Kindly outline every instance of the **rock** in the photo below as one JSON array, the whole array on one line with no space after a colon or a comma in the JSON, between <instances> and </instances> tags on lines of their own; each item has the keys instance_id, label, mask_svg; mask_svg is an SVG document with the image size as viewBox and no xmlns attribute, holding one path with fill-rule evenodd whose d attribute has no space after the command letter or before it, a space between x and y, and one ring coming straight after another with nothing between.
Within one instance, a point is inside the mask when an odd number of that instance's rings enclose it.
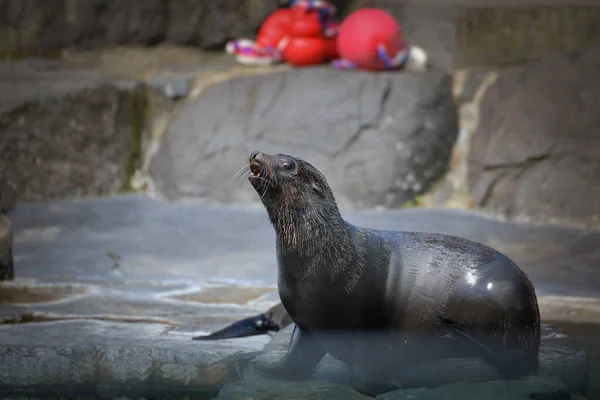
<instances>
[{"instance_id":1,"label":"rock","mask_svg":"<svg viewBox=\"0 0 600 400\"><path fill-rule=\"evenodd\" d=\"M10 78L0 84L6 91L0 98L0 129L5 135L0 151L0 170L6 168L9 174L9 180L15 185L18 201L34 201L104 195L130 190L130 180L134 172L142 163L141 156L151 131L153 118L157 112L171 107L170 101L157 92L133 81L119 81L91 71L61 70L52 71L49 66L23 62L12 66L2 65Z\"/></svg>"},{"instance_id":2,"label":"rock","mask_svg":"<svg viewBox=\"0 0 600 400\"><path fill-rule=\"evenodd\" d=\"M257 203L258 198L249 185L235 184L232 178L247 159L249 152L255 149L275 153L285 152L299 156L311 162L325 174L339 203L344 206L365 207L381 206L398 207L425 191L444 173L457 132L457 111L452 97L450 76L434 68L424 74L410 73L341 72L327 67L314 67L268 74L238 77L209 87L196 99L186 103L166 131L161 147L151 162L149 170L159 193L170 200L192 198L225 203Z\"/></svg>"},{"instance_id":3,"label":"rock","mask_svg":"<svg viewBox=\"0 0 600 400\"><path fill-rule=\"evenodd\" d=\"M62 49L98 47L109 45L151 45L163 42L199 45L205 48L221 47L229 38L241 36L253 36L264 19L279 6L277 0L258 0L254 1L234 0L224 2L217 0L195 1L183 0L150 0L141 2L137 0L75 0L71 1L53 0L42 1L0 0L0 34L4 39L0 44L0 55L20 57L30 55L58 56Z\"/></svg>"},{"instance_id":4,"label":"rock","mask_svg":"<svg viewBox=\"0 0 600 400\"><path fill-rule=\"evenodd\" d=\"M458 383L450 385L446 385L432 389L422 389L400 390L376 396L376 400L461 400L467 398L473 398L495 400L526 400L536 398L544 398L560 400L570 400L570 395L567 389L560 379L555 377L531 377L517 381L497 381L481 383Z\"/></svg>"},{"instance_id":5,"label":"rock","mask_svg":"<svg viewBox=\"0 0 600 400\"><path fill-rule=\"evenodd\" d=\"M191 87L191 78L183 76L184 77L172 76L154 76L146 79L147 84L161 92L165 96L174 100L178 100L187 96Z\"/></svg>"},{"instance_id":6,"label":"rock","mask_svg":"<svg viewBox=\"0 0 600 400\"><path fill-rule=\"evenodd\" d=\"M203 49L217 49L222 50L224 44L230 39L238 37L247 37L254 38L260 26L266 17L278 8L278 0L260 0L256 1L240 0L230 0L226 2L219 0L211 0L204 2L206 11L201 26L201 35L200 44Z\"/></svg>"},{"instance_id":7,"label":"rock","mask_svg":"<svg viewBox=\"0 0 600 400\"><path fill-rule=\"evenodd\" d=\"M429 57L429 63L447 73L452 73L456 39L456 27L460 14L460 9L450 2L444 1L422 1L418 2L397 0L377 0L377 7L387 11L397 19L401 26L403 35L409 43L416 45L424 49ZM372 1L366 0L360 0L359 2L368 7L372 6Z\"/></svg>"},{"instance_id":8,"label":"rock","mask_svg":"<svg viewBox=\"0 0 600 400\"><path fill-rule=\"evenodd\" d=\"M547 378L557 377L570 392L584 394L587 389L587 357L581 346L566 335L556 330L545 323L542 327L538 377ZM493 367L479 359L447 359L413 365L401 378L402 382L408 388L416 387L433 388L443 385L455 384L460 381L479 382L495 381L501 379ZM290 326L276 333L273 340L265 346L263 354L255 358L258 363L278 360L286 352L294 325ZM315 371L316 378L339 382L349 382L349 369L328 354L321 362Z\"/></svg>"},{"instance_id":9,"label":"rock","mask_svg":"<svg viewBox=\"0 0 600 400\"><path fill-rule=\"evenodd\" d=\"M147 323L132 324L97 321L61 321L0 326L0 392L20 394L25 391L30 395L42 393L50 387L57 393L67 394L74 385L112 397L125 394L136 397L162 394L166 396L181 393L216 392L223 384L240 378L234 364L223 364L218 361L237 353L254 349L245 341L193 342L189 336L168 334L171 328L166 325Z\"/></svg>"},{"instance_id":10,"label":"rock","mask_svg":"<svg viewBox=\"0 0 600 400\"><path fill-rule=\"evenodd\" d=\"M297 381L269 380L253 374L251 375L245 375L245 380L238 382L225 384L219 392L217 400L232 400L236 399L255 400L269 400L278 398L294 400L315 399L340 400L368 400L373 398L361 394L346 386L319 380L303 381Z\"/></svg>"},{"instance_id":11,"label":"rock","mask_svg":"<svg viewBox=\"0 0 600 400\"><path fill-rule=\"evenodd\" d=\"M0 172L0 213L6 213L13 210L16 204L16 192L15 185L10 178L7 170ZM4 145L3 142L0 146L0 154ZM4 165L0 164L0 167Z\"/></svg>"},{"instance_id":12,"label":"rock","mask_svg":"<svg viewBox=\"0 0 600 400\"><path fill-rule=\"evenodd\" d=\"M0 213L0 281L14 279L14 274L12 250L12 224L10 219L7 215Z\"/></svg>"},{"instance_id":13,"label":"rock","mask_svg":"<svg viewBox=\"0 0 600 400\"><path fill-rule=\"evenodd\" d=\"M495 83L489 86L479 104L479 123L471 138L467 180L475 205L510 217L547 221L560 221L588 226L600 226L600 158L600 122L597 115L597 105L600 101L600 79L597 72L600 67L599 47L594 46L581 53L559 55L526 65L500 70Z\"/></svg>"},{"instance_id":14,"label":"rock","mask_svg":"<svg viewBox=\"0 0 600 400\"><path fill-rule=\"evenodd\" d=\"M476 1L466 1L456 25L456 39L454 57L454 68L465 68L485 66L495 67L519 64L540 59L558 51L576 51L598 42L600 38L600 10L594 2L584 1L575 2L559 1L512 1L522 7L509 6L506 0L486 3L486 7L475 6ZM530 29L534 25L538 29Z\"/></svg>"}]
</instances>

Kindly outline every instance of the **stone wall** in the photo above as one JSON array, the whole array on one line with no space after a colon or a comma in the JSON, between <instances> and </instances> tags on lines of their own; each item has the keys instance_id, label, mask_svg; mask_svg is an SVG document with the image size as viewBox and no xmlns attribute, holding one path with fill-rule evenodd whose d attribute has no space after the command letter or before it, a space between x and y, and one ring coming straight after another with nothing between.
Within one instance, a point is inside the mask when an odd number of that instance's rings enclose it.
<instances>
[{"instance_id":1,"label":"stone wall","mask_svg":"<svg viewBox=\"0 0 600 400\"><path fill-rule=\"evenodd\" d=\"M90 72L60 74L58 83L49 83L51 75L39 84L36 78L21 76L21 86L12 85L12 77L0 83L5 95L0 100L0 125L8 134L0 151L4 163L10 162L21 201L110 194L131 188L131 176L144 176L133 188L146 189L155 181L157 190L169 198L213 196L215 201L245 200L248 196L214 189L200 148L193 154L185 147L210 133L205 124L233 120L266 129L256 134L262 138L273 135L267 147L300 153L324 167L343 199L357 207L380 205L396 207L420 196L444 173L449 155L439 147L450 147L457 136L450 106L442 106L448 134L439 133L419 142L416 134L401 135L420 160L423 154L435 171L426 177L415 174L420 164L390 156L381 158L394 165L394 178L362 171L375 189L368 193L336 172L357 161L331 165L301 140L315 141L313 134L343 143L344 136L320 110L308 107L302 113L313 116L307 129L249 112L255 101L268 102L268 90L282 90L281 99L291 99L308 84L306 74L337 83L338 87L326 86L336 100L365 79L332 71L281 73L274 71L270 78L246 78L226 71L215 81L199 57L193 64L196 92L163 126L165 140L146 153L144 140L140 143L132 131L147 133L153 129L139 127L138 118L148 101L157 101L155 111L170 114L173 104L147 90L134 90L137 78L122 84ZM452 204L452 192L463 191L454 205L486 209L503 214L546 220L556 217L585 222L597 214L584 183L568 177L583 175L595 185L595 158L586 152L586 144L596 141L593 130L583 134L566 113L580 113L580 121L587 121L592 111L575 109L583 87L594 82L595 77L586 75L592 62L563 55L561 63L542 61L553 51L578 51L600 38L600 8L587 6L565 7L479 7L475 2L430 1L424 2L356 0L338 3L342 16L361 6L375 5L389 11L400 20L406 38L428 50L436 72L426 77L454 74L455 87L465 74L470 77L457 101L462 104L466 91L470 110L477 114L475 123L463 115L461 122L465 135L458 136L448 174L434 193L438 204ZM8 39L0 43L0 55L22 56L36 54L55 56L60 49L99 47L122 44L182 43L204 48L218 48L230 37L253 36L265 16L284 3L273 0L235 1L137 0L0 0L0 32ZM377 102L392 88L390 116L401 107L417 110L427 109L417 125L432 126L428 112L447 102L448 82L437 88L433 97L416 83L405 91L404 84L415 77L395 76L386 84L374 77L372 101ZM565 145L578 157L588 161L577 162L541 149L558 135L554 130L581 132L580 140L571 134ZM548 207L537 207L531 187L543 185ZM239 107L229 116L203 112L221 101L223 107ZM528 181L541 164L557 179ZM375 116L371 122L381 140L387 119ZM250 145L266 145L246 138L235 157L241 157ZM353 137L356 129L337 117L336 126L348 125L347 139ZM415 104L407 105L397 95L415 96ZM477 66L486 66L488 73L478 74ZM290 115L288 121L301 121L297 115ZM387 150L374 147L370 150L384 154ZM189 121L196 131L192 133L184 122ZM51 170L53 179L40 179ZM244 92L233 99L228 92ZM355 114L333 107L333 112ZM226 140L235 139L235 128ZM211 143L229 144L220 138ZM191 179L184 175L199 170ZM16 156L15 150L30 146ZM526 162L526 171L516 167ZM560 78L548 78L555 71Z\"/></svg>"},{"instance_id":2,"label":"stone wall","mask_svg":"<svg viewBox=\"0 0 600 400\"><path fill-rule=\"evenodd\" d=\"M16 189L18 201L40 201L109 195L131 189L131 178L135 170L140 167L147 136L151 133L152 120L162 111L168 111L173 103L159 92L147 86L143 81L121 80L104 75L96 71L61 68L53 62L0 64L0 71L7 79L0 83L0 130L3 134L0 149L0 167L4 172L4 178Z\"/></svg>"},{"instance_id":3,"label":"stone wall","mask_svg":"<svg viewBox=\"0 0 600 400\"><path fill-rule=\"evenodd\" d=\"M142 0L0 0L0 35L3 39L0 43L0 56L20 57L34 55L58 56L63 49L98 47L114 45L151 45L163 42L194 45L205 49L220 48L230 37L253 36L264 19L278 7L278 0Z\"/></svg>"},{"instance_id":4,"label":"stone wall","mask_svg":"<svg viewBox=\"0 0 600 400\"><path fill-rule=\"evenodd\" d=\"M471 139L467 183L476 206L495 211L507 216L522 217L545 221L562 220L592 226L600 224L600 115L597 110L600 99L600 46L593 46L585 51L568 55L559 55L525 65L505 69L498 72L495 82L489 87L479 103L479 122Z\"/></svg>"},{"instance_id":5,"label":"stone wall","mask_svg":"<svg viewBox=\"0 0 600 400\"><path fill-rule=\"evenodd\" d=\"M455 68L471 68L476 66L501 67L539 60L555 52L576 51L582 50L589 45L600 42L600 7L589 5L558 5L538 7L528 5L525 0L521 7L467 7L463 8L457 21L456 32L456 43L454 60Z\"/></svg>"},{"instance_id":6,"label":"stone wall","mask_svg":"<svg viewBox=\"0 0 600 400\"><path fill-rule=\"evenodd\" d=\"M463 208L474 208L507 218L547 223L552 222L589 227L600 227L597 188L600 184L596 143L600 138L594 107L598 82L597 77L600 35L600 7L581 5L570 7L563 6L541 7L486 7L463 9L458 18L456 47L454 53L454 92L459 109L461 130L444 180L423 199L423 203Z\"/></svg>"}]
</instances>

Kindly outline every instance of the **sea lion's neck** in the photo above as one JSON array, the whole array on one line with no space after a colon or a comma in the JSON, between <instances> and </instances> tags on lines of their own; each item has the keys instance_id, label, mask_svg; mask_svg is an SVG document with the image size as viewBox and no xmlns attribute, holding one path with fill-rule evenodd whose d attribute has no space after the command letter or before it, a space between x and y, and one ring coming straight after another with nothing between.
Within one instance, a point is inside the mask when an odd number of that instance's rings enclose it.
<instances>
[{"instance_id":1,"label":"sea lion's neck","mask_svg":"<svg viewBox=\"0 0 600 400\"><path fill-rule=\"evenodd\" d=\"M317 208L313 206L304 208L300 204L292 207L270 210L269 215L270 220L276 232L279 250L282 254L295 253L303 257L310 257L324 248L333 246L337 248L346 247L344 241L350 242L351 231L351 225L344 220L336 206Z\"/></svg>"}]
</instances>

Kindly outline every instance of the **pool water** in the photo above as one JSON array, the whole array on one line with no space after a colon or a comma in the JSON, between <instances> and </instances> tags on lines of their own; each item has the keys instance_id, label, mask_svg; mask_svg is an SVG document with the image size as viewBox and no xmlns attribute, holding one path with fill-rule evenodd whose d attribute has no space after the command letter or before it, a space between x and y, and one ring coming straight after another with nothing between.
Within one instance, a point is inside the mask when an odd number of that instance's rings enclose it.
<instances>
[{"instance_id":1,"label":"pool water","mask_svg":"<svg viewBox=\"0 0 600 400\"><path fill-rule=\"evenodd\" d=\"M586 352L588 359L588 390L586 396L586 400L600 400L600 324L590 324L578 323L558 322L548 321L548 323L570 336L582 346Z\"/></svg>"}]
</instances>

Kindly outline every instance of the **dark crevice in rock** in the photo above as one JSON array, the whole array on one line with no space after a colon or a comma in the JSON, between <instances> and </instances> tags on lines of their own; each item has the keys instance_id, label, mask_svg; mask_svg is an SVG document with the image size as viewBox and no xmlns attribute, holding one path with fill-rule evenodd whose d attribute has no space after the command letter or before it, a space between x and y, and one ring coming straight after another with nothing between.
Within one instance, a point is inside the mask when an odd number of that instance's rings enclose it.
<instances>
[{"instance_id":1,"label":"dark crevice in rock","mask_svg":"<svg viewBox=\"0 0 600 400\"><path fill-rule=\"evenodd\" d=\"M480 206L485 206L491 197L494 189L501 179L506 176L506 171L502 171L496 174L496 175L488 185L487 185L479 203Z\"/></svg>"},{"instance_id":2,"label":"dark crevice in rock","mask_svg":"<svg viewBox=\"0 0 600 400\"><path fill-rule=\"evenodd\" d=\"M494 171L503 169L507 169L521 168L525 169L533 166L540 162L544 161L556 156L549 153L545 153L539 155L527 157L525 160L517 162L508 163L486 164L482 167L484 171Z\"/></svg>"},{"instance_id":3,"label":"dark crevice in rock","mask_svg":"<svg viewBox=\"0 0 600 400\"><path fill-rule=\"evenodd\" d=\"M531 156L522 161L507 163L487 164L483 166L482 170L489 173L497 173L486 186L478 202L479 206L484 207L488 206L491 199L493 198L495 189L500 182L509 175L509 171L517 172L513 179L519 179L527 170L541 162L548 160L557 156L550 153L545 153L534 156ZM512 204L507 204L504 210L504 215L511 216L513 213L513 209Z\"/></svg>"},{"instance_id":4,"label":"dark crevice in rock","mask_svg":"<svg viewBox=\"0 0 600 400\"><path fill-rule=\"evenodd\" d=\"M340 148L330 156L334 158L347 151L359 140L366 131L380 127L381 120L385 112L392 90L391 82L387 79L384 87L381 92L381 95L378 107L378 111L374 121L364 123L361 121L360 102L360 95L365 81L363 80L359 86L359 91L357 100L359 109L358 118L359 125L357 129Z\"/></svg>"}]
</instances>

